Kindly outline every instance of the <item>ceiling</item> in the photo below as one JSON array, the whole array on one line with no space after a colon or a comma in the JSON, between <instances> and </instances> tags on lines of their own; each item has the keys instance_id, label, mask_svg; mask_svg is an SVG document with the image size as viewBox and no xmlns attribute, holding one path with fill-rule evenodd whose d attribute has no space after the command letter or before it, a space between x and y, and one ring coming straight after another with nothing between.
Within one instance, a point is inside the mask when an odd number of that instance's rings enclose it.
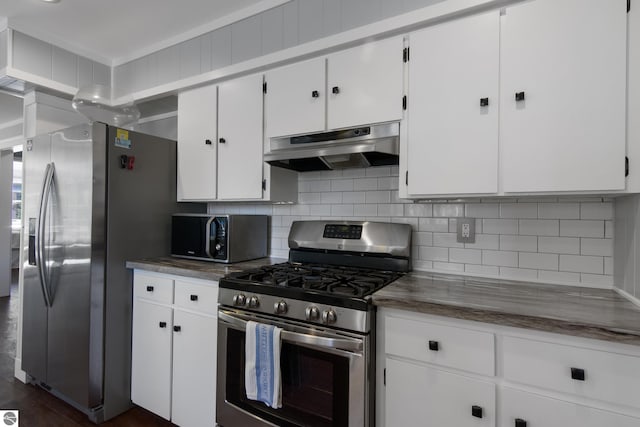
<instances>
[{"instance_id":1,"label":"ceiling","mask_svg":"<svg viewBox=\"0 0 640 427\"><path fill-rule=\"evenodd\" d=\"M229 23L254 14L284 2L272 0L62 0L58 3L46 3L41 0L0 0L0 23L6 18L10 27L93 59L109 64L138 56L142 53L146 53L163 42L176 39L185 34L215 22Z\"/></svg>"}]
</instances>

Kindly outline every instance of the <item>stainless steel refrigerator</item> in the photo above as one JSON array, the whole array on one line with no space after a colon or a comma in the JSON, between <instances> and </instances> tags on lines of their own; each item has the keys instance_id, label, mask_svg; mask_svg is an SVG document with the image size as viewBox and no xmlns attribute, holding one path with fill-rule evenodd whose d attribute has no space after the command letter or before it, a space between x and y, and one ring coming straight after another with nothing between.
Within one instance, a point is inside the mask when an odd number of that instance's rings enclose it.
<instances>
[{"instance_id":1,"label":"stainless steel refrigerator","mask_svg":"<svg viewBox=\"0 0 640 427\"><path fill-rule=\"evenodd\" d=\"M125 266L126 260L170 254L170 214L186 209L176 203L176 141L118 129L98 122L62 130L28 140L24 151L26 260L24 264L22 367L34 382L86 413L93 422L101 422L127 410L131 405L130 399L132 278Z\"/></svg>"}]
</instances>

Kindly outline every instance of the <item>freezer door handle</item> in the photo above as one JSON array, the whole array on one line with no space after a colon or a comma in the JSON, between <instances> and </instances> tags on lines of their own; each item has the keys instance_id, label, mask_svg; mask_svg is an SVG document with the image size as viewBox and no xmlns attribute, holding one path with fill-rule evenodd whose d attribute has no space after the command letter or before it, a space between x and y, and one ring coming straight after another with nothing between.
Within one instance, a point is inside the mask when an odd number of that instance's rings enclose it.
<instances>
[{"instance_id":1,"label":"freezer door handle","mask_svg":"<svg viewBox=\"0 0 640 427\"><path fill-rule=\"evenodd\" d=\"M38 271L44 299L47 307L51 307L52 302L47 281L47 277L45 269L46 265L44 253L45 239L46 219L53 180L55 172L55 167L53 163L49 163L46 167L42 186L41 197L39 207L39 213L36 226L35 247L35 252L36 264Z\"/></svg>"}]
</instances>

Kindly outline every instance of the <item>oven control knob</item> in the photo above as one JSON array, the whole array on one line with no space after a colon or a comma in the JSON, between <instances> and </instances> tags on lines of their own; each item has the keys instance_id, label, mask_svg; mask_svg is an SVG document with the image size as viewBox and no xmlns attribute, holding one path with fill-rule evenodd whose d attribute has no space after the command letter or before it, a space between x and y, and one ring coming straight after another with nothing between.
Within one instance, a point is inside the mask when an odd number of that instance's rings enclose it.
<instances>
[{"instance_id":1,"label":"oven control knob","mask_svg":"<svg viewBox=\"0 0 640 427\"><path fill-rule=\"evenodd\" d=\"M322 312L322 319L323 323L328 324L332 324L336 322L337 320L337 316L336 312L332 309L329 309Z\"/></svg>"},{"instance_id":2,"label":"oven control knob","mask_svg":"<svg viewBox=\"0 0 640 427\"><path fill-rule=\"evenodd\" d=\"M274 312L277 314L286 314L288 310L288 308L287 303L283 300L280 301L275 303L274 306Z\"/></svg>"},{"instance_id":3,"label":"oven control knob","mask_svg":"<svg viewBox=\"0 0 640 427\"><path fill-rule=\"evenodd\" d=\"M237 294L233 296L232 301L234 306L245 306L246 302L246 296L243 294Z\"/></svg>"},{"instance_id":4,"label":"oven control knob","mask_svg":"<svg viewBox=\"0 0 640 427\"><path fill-rule=\"evenodd\" d=\"M308 306L305 311L305 315L307 320L312 321L317 321L320 317L320 313L319 309L315 306Z\"/></svg>"},{"instance_id":5,"label":"oven control knob","mask_svg":"<svg viewBox=\"0 0 640 427\"><path fill-rule=\"evenodd\" d=\"M259 300L257 296L251 296L248 302L248 306L251 308L258 308L260 304L259 305Z\"/></svg>"}]
</instances>

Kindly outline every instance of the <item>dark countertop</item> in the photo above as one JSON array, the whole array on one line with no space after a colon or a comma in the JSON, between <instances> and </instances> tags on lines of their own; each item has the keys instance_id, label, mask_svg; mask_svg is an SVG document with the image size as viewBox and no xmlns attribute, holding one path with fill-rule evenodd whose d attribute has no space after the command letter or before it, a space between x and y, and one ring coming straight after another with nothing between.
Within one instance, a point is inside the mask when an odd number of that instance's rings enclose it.
<instances>
[{"instance_id":1,"label":"dark countertop","mask_svg":"<svg viewBox=\"0 0 640 427\"><path fill-rule=\"evenodd\" d=\"M172 257L162 257L158 258L146 259L131 261L127 261L126 267L132 269L138 269L153 272L168 274L178 275L186 277L217 281L227 274L240 271L259 267L265 265L275 264L288 261L286 259L278 258L264 258L230 264L184 259Z\"/></svg>"},{"instance_id":2,"label":"dark countertop","mask_svg":"<svg viewBox=\"0 0 640 427\"><path fill-rule=\"evenodd\" d=\"M482 322L629 344L640 345L640 308L614 290L543 284L419 272L412 272L373 294L373 303L378 306Z\"/></svg>"}]
</instances>

